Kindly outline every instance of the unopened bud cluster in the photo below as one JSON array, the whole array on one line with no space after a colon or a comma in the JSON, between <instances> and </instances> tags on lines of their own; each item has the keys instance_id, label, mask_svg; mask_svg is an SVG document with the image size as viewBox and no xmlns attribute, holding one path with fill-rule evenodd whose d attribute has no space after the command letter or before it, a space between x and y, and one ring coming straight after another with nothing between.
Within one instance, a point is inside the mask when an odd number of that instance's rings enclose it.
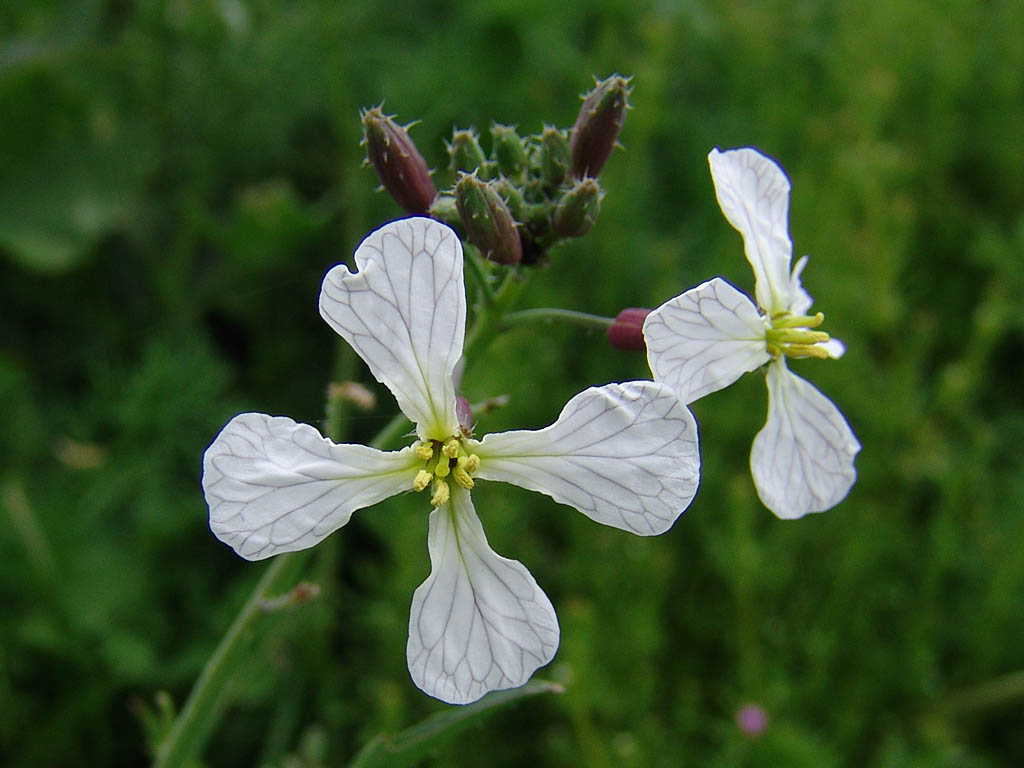
<instances>
[{"instance_id":1,"label":"unopened bud cluster","mask_svg":"<svg viewBox=\"0 0 1024 768\"><path fill-rule=\"evenodd\" d=\"M559 241L585 235L596 222L604 193L596 179L615 146L628 109L629 79L614 75L596 84L585 98L572 130L545 125L537 135L520 136L515 126L493 123L489 130L489 154L482 149L480 137L473 129L456 129L447 145L452 186L437 195L428 168L404 129L376 110L365 111L363 121L368 160L377 170L386 189L409 212L424 211L454 227L488 259L501 264L534 264L546 258L547 251Z\"/></svg>"}]
</instances>

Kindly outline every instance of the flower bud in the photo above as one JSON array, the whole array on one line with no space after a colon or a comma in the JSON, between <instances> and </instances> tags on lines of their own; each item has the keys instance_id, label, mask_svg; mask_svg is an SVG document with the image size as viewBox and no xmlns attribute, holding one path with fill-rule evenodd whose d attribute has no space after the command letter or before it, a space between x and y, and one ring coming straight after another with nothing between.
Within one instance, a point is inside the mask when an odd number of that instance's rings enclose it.
<instances>
[{"instance_id":1,"label":"flower bud","mask_svg":"<svg viewBox=\"0 0 1024 768\"><path fill-rule=\"evenodd\" d=\"M569 142L572 174L575 178L597 177L615 146L625 120L630 90L628 79L616 74L598 83L585 97L573 128Z\"/></svg>"},{"instance_id":2,"label":"flower bud","mask_svg":"<svg viewBox=\"0 0 1024 768\"><path fill-rule=\"evenodd\" d=\"M440 194L435 198L428 211L428 215L454 227L461 226L461 218L458 211L455 198L446 194Z\"/></svg>"},{"instance_id":3,"label":"flower bud","mask_svg":"<svg viewBox=\"0 0 1024 768\"><path fill-rule=\"evenodd\" d=\"M541 174L545 184L553 188L557 188L565 178L568 173L570 162L569 144L565 131L551 126L544 126L540 138L540 162Z\"/></svg>"},{"instance_id":4,"label":"flower bud","mask_svg":"<svg viewBox=\"0 0 1024 768\"><path fill-rule=\"evenodd\" d=\"M493 141L493 153L500 172L507 177L515 179L520 178L528 163L528 158L525 145L513 126L507 126L495 123L491 125L491 133Z\"/></svg>"},{"instance_id":5,"label":"flower bud","mask_svg":"<svg viewBox=\"0 0 1024 768\"><path fill-rule=\"evenodd\" d=\"M460 394L456 394L456 413L458 420L460 429L465 436L471 436L473 431L473 410L471 405L467 398Z\"/></svg>"},{"instance_id":6,"label":"flower bud","mask_svg":"<svg viewBox=\"0 0 1024 768\"><path fill-rule=\"evenodd\" d=\"M596 221L600 208L600 204L603 192L595 179L588 177L576 182L573 187L562 196L555 209L552 220L552 230L560 237L578 237L588 232Z\"/></svg>"},{"instance_id":7,"label":"flower bud","mask_svg":"<svg viewBox=\"0 0 1024 768\"><path fill-rule=\"evenodd\" d=\"M361 116L364 135L363 144L366 148L368 162L375 168L384 187L396 201L409 213L425 213L437 194L428 166L409 136L406 129L395 122L391 117L384 114L380 108L376 107L362 112Z\"/></svg>"},{"instance_id":8,"label":"flower bud","mask_svg":"<svg viewBox=\"0 0 1024 768\"><path fill-rule=\"evenodd\" d=\"M455 196L458 209L468 241L480 249L487 258L501 264L517 264L522 259L522 248L515 222L506 204L491 184L480 180L475 174L462 174L455 187Z\"/></svg>"},{"instance_id":9,"label":"flower bud","mask_svg":"<svg viewBox=\"0 0 1024 768\"><path fill-rule=\"evenodd\" d=\"M504 176L491 183L494 188L505 202L514 220L520 222L526 221L527 216L527 204L521 190Z\"/></svg>"},{"instance_id":10,"label":"flower bud","mask_svg":"<svg viewBox=\"0 0 1024 768\"><path fill-rule=\"evenodd\" d=\"M471 130L454 130L451 142L447 146L450 160L449 166L455 176L460 172L471 173L478 170L480 176L485 179L489 178L486 157L479 143L476 131Z\"/></svg>"},{"instance_id":11,"label":"flower bud","mask_svg":"<svg viewBox=\"0 0 1024 768\"><path fill-rule=\"evenodd\" d=\"M632 351L644 351L646 348L642 330L645 318L652 310L643 308L628 308L621 311L607 331L607 338L610 345L617 349Z\"/></svg>"}]
</instances>

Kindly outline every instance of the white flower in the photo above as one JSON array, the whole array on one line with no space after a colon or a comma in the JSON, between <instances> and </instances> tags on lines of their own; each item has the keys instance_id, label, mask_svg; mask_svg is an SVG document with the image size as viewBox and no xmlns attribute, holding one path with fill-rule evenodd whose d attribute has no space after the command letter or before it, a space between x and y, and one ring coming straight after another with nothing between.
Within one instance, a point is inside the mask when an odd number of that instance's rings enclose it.
<instances>
[{"instance_id":1,"label":"white flower","mask_svg":"<svg viewBox=\"0 0 1024 768\"><path fill-rule=\"evenodd\" d=\"M756 303L721 278L712 279L663 304L648 316L643 329L654 379L672 385L682 402L688 404L737 380L741 375L768 363L766 378L769 396L767 423L754 439L750 461L753 478L761 501L779 517L789 519L832 508L846 496L856 479L854 459L861 446L841 413L816 387L788 370L785 357L839 358L845 351L842 343L815 329L825 320L823 314L807 315L812 301L799 280L808 257L801 258L790 273L792 246L788 232L789 179L775 162L750 147L722 152L711 150L709 161L717 198L725 217L743 236L746 256L754 271Z\"/></svg>"},{"instance_id":2,"label":"white flower","mask_svg":"<svg viewBox=\"0 0 1024 768\"><path fill-rule=\"evenodd\" d=\"M232 418L205 453L203 483L213 534L251 561L311 546L347 523L353 512L405 491L431 489L428 546L432 571L413 596L407 650L408 667L415 684L427 693L450 703L469 703L490 691L519 686L555 655L560 633L552 605L522 563L499 556L488 545L470 497L475 478L505 481L546 494L601 523L643 535L664 533L693 499L700 476L696 426L689 411L665 384L637 381L588 389L570 400L554 424L538 431L512 431L474 440L459 427L452 374L462 355L466 309L460 239L447 226L429 218L411 218L390 223L370 234L355 252L356 273L339 264L325 275L319 302L321 315L362 357L375 377L393 392L402 411L416 424L417 441L400 451L384 452L361 445L334 444L312 427L284 418L249 412Z\"/></svg>"}]
</instances>

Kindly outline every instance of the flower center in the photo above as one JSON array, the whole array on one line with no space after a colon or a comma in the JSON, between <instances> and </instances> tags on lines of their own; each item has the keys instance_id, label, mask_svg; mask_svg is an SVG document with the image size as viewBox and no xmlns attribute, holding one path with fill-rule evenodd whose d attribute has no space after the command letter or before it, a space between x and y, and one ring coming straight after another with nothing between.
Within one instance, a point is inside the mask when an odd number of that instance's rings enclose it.
<instances>
[{"instance_id":1,"label":"flower center","mask_svg":"<svg viewBox=\"0 0 1024 768\"><path fill-rule=\"evenodd\" d=\"M480 461L478 456L467 451L464 438L460 435L440 440L432 440L417 443L415 449L416 455L425 462L424 468L419 471L413 482L413 490L419 492L432 485L431 505L438 506L446 504L450 496L449 480L453 480L463 488L470 489L475 485L471 476L479 467Z\"/></svg>"},{"instance_id":2,"label":"flower center","mask_svg":"<svg viewBox=\"0 0 1024 768\"><path fill-rule=\"evenodd\" d=\"M769 326L766 331L766 342L769 353L778 358L784 355L793 358L806 358L810 357L826 359L830 356L827 351L821 344L830 340L829 334L821 331L810 330L821 325L825 316L820 312L813 316L801 315L794 315L788 312L781 312L768 319Z\"/></svg>"}]
</instances>

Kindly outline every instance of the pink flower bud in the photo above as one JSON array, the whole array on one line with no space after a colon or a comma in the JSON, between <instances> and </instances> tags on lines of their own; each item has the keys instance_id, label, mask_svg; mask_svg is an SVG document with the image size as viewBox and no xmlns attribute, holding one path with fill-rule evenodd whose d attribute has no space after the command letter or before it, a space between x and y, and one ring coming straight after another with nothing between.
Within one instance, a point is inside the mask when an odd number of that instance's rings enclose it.
<instances>
[{"instance_id":1,"label":"pink flower bud","mask_svg":"<svg viewBox=\"0 0 1024 768\"><path fill-rule=\"evenodd\" d=\"M375 168L384 187L395 200L409 213L426 213L437 195L428 166L409 136L406 128L396 123L391 117L384 114L380 108L365 109L361 115L368 162Z\"/></svg>"},{"instance_id":2,"label":"pink flower bud","mask_svg":"<svg viewBox=\"0 0 1024 768\"><path fill-rule=\"evenodd\" d=\"M586 95L573 128L569 143L572 176L582 179L586 176L597 178L616 144L626 116L630 89L628 79L617 75L613 75L607 79L597 82L594 88Z\"/></svg>"},{"instance_id":3,"label":"pink flower bud","mask_svg":"<svg viewBox=\"0 0 1024 768\"><path fill-rule=\"evenodd\" d=\"M473 413L471 404L462 394L456 394L456 412L458 419L460 428L465 435L472 435L473 419Z\"/></svg>"},{"instance_id":4,"label":"pink flower bud","mask_svg":"<svg viewBox=\"0 0 1024 768\"><path fill-rule=\"evenodd\" d=\"M613 323L607 330L607 338L610 345L617 349L633 351L644 351L646 348L642 332L644 320L652 310L644 308L627 308L620 312Z\"/></svg>"}]
</instances>

